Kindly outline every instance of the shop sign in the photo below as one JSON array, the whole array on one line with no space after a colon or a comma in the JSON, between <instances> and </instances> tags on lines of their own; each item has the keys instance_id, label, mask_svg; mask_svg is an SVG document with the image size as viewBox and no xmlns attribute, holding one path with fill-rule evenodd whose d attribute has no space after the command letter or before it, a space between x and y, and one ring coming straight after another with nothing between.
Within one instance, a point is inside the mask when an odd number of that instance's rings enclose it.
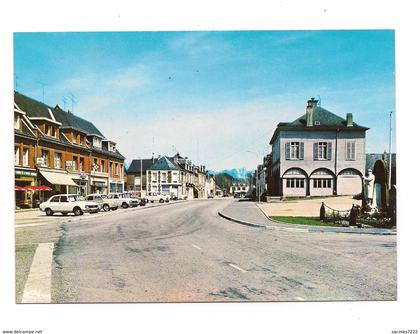
<instances>
[{"instance_id":1,"label":"shop sign","mask_svg":"<svg viewBox=\"0 0 420 334\"><path fill-rule=\"evenodd\" d=\"M74 165L74 161L65 161L65 166L66 168L71 167L75 166Z\"/></svg>"},{"instance_id":2,"label":"shop sign","mask_svg":"<svg viewBox=\"0 0 420 334\"><path fill-rule=\"evenodd\" d=\"M30 176L35 177L37 176L36 172L27 171L21 170L16 170L15 173L15 175Z\"/></svg>"},{"instance_id":3,"label":"shop sign","mask_svg":"<svg viewBox=\"0 0 420 334\"><path fill-rule=\"evenodd\" d=\"M44 157L40 157L36 158L36 164L40 165L44 165L46 164L45 161Z\"/></svg>"}]
</instances>

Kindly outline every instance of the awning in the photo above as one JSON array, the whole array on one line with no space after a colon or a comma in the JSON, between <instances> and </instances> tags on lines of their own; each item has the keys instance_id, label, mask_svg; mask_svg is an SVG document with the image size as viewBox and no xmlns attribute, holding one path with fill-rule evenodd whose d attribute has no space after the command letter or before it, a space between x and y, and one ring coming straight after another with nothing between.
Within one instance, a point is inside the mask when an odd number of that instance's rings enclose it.
<instances>
[{"instance_id":1,"label":"awning","mask_svg":"<svg viewBox=\"0 0 420 334\"><path fill-rule=\"evenodd\" d=\"M53 190L49 187L45 186L26 186L25 185L24 190L41 191L51 191Z\"/></svg>"},{"instance_id":2,"label":"awning","mask_svg":"<svg viewBox=\"0 0 420 334\"><path fill-rule=\"evenodd\" d=\"M24 191L25 189L24 188L17 185L15 185L15 191Z\"/></svg>"},{"instance_id":3,"label":"awning","mask_svg":"<svg viewBox=\"0 0 420 334\"><path fill-rule=\"evenodd\" d=\"M77 186L77 184L73 181L71 177L66 174L53 172L40 170L41 175L46 179L49 183L57 185L62 185Z\"/></svg>"}]
</instances>

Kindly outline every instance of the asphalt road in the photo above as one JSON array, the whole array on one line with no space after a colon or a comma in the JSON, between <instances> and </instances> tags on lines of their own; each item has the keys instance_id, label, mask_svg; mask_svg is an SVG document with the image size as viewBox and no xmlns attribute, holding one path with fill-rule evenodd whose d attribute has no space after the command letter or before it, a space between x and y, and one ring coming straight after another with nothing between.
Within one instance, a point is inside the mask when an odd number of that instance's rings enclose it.
<instances>
[{"instance_id":1,"label":"asphalt road","mask_svg":"<svg viewBox=\"0 0 420 334\"><path fill-rule=\"evenodd\" d=\"M35 244L43 242L54 242L51 284L51 303L103 302L160 302L249 301L396 300L397 292L396 235L368 235L333 233L309 233L258 229L233 223L218 216L217 212L230 204L232 200L216 200L190 201L145 210L140 208L97 216L71 222L64 219L50 224L20 228L16 231L17 253L17 302L22 294L30 256Z\"/></svg>"}]
</instances>

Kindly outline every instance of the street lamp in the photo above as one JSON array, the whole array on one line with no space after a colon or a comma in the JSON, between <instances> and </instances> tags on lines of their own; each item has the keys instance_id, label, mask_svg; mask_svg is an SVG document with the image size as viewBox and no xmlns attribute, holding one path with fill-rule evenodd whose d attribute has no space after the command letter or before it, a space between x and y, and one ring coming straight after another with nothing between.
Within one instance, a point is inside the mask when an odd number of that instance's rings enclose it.
<instances>
[{"instance_id":1,"label":"street lamp","mask_svg":"<svg viewBox=\"0 0 420 334\"><path fill-rule=\"evenodd\" d=\"M257 162L256 171L256 181L255 185L256 189L256 195L258 199L258 202L260 202L261 190L259 184L258 178L259 178L258 172L258 168L259 154L258 152L254 152L254 151L247 150L246 152L250 153L255 154Z\"/></svg>"}]
</instances>

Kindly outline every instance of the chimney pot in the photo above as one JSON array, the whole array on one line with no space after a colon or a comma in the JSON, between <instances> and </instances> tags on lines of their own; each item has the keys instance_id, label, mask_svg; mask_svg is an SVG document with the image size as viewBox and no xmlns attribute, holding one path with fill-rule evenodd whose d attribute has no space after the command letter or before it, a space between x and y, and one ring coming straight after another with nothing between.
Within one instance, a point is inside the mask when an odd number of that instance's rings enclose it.
<instances>
[{"instance_id":1,"label":"chimney pot","mask_svg":"<svg viewBox=\"0 0 420 334\"><path fill-rule=\"evenodd\" d=\"M352 113L347 113L346 118L346 123L347 127L352 127L353 125L353 117Z\"/></svg>"}]
</instances>

